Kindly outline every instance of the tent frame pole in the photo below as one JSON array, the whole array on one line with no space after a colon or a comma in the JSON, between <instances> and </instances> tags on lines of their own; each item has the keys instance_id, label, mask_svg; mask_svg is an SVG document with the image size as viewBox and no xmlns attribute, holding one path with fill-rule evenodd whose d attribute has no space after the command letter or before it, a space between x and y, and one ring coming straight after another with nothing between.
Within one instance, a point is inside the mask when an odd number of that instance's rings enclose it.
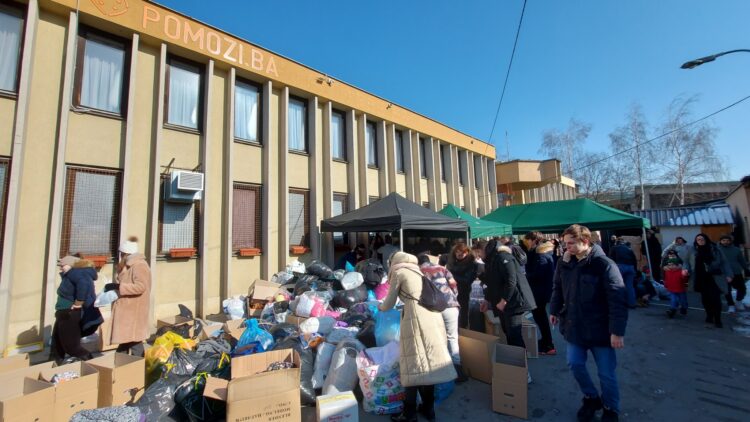
<instances>
[{"instance_id":1,"label":"tent frame pole","mask_svg":"<svg viewBox=\"0 0 750 422\"><path fill-rule=\"evenodd\" d=\"M651 266L651 261L649 248L648 243L645 226L642 228L643 242L643 243L645 247L647 260L647 264L649 269L649 277L650 281L654 281L652 265Z\"/></svg>"},{"instance_id":2,"label":"tent frame pole","mask_svg":"<svg viewBox=\"0 0 750 422\"><path fill-rule=\"evenodd\" d=\"M472 245L472 240L470 236L469 230L467 230L466 235L467 241L467 245L470 249Z\"/></svg>"},{"instance_id":3,"label":"tent frame pole","mask_svg":"<svg viewBox=\"0 0 750 422\"><path fill-rule=\"evenodd\" d=\"M401 227L399 230L399 237L400 251L404 252L404 243L403 230Z\"/></svg>"}]
</instances>

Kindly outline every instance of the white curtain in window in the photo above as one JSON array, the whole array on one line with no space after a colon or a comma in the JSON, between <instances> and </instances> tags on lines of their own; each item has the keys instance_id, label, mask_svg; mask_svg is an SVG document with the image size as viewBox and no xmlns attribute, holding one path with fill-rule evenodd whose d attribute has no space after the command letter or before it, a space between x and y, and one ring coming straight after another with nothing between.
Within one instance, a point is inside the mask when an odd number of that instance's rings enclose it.
<instances>
[{"instance_id":1,"label":"white curtain in window","mask_svg":"<svg viewBox=\"0 0 750 422\"><path fill-rule=\"evenodd\" d=\"M120 114L121 108L121 96L125 53L123 49L95 41L87 38L85 45L81 94L81 105L92 108Z\"/></svg>"},{"instance_id":2,"label":"white curtain in window","mask_svg":"<svg viewBox=\"0 0 750 422\"><path fill-rule=\"evenodd\" d=\"M305 234L305 195L300 193L293 193L289 192L289 213L288 218L289 240L289 245L303 245L306 243Z\"/></svg>"},{"instance_id":3,"label":"white curtain in window","mask_svg":"<svg viewBox=\"0 0 750 422\"><path fill-rule=\"evenodd\" d=\"M0 90L15 91L16 83L16 76L18 65L19 54L22 26L22 19L16 16L11 15L0 10Z\"/></svg>"},{"instance_id":4,"label":"white curtain in window","mask_svg":"<svg viewBox=\"0 0 750 422\"><path fill-rule=\"evenodd\" d=\"M367 123L366 128L367 152L367 161L368 165L377 166L377 141L376 128L374 124Z\"/></svg>"},{"instance_id":5,"label":"white curtain in window","mask_svg":"<svg viewBox=\"0 0 750 422\"><path fill-rule=\"evenodd\" d=\"M73 194L69 252L74 253L78 252L100 254L110 254L110 249L113 223L116 176L109 174L100 174L78 171L75 176L75 184Z\"/></svg>"},{"instance_id":6,"label":"white curtain in window","mask_svg":"<svg viewBox=\"0 0 750 422\"><path fill-rule=\"evenodd\" d=\"M163 207L162 230L162 240L161 251L167 251L173 248L189 248L194 247L194 234L195 216L194 211L195 207L193 203L184 204L164 202Z\"/></svg>"},{"instance_id":7,"label":"white curtain in window","mask_svg":"<svg viewBox=\"0 0 750 422\"><path fill-rule=\"evenodd\" d=\"M344 213L345 205L343 199L337 199L335 198L332 203L331 217L335 217L340 215ZM340 232L334 232L333 235L334 242L338 243L342 243L344 238L344 233Z\"/></svg>"},{"instance_id":8,"label":"white curtain in window","mask_svg":"<svg viewBox=\"0 0 750 422\"><path fill-rule=\"evenodd\" d=\"M342 159L342 160L346 159L345 154L345 127L344 118L341 114L333 113L331 119L331 140L332 154L333 158Z\"/></svg>"},{"instance_id":9,"label":"white curtain in window","mask_svg":"<svg viewBox=\"0 0 750 422\"><path fill-rule=\"evenodd\" d=\"M237 83L235 91L235 138L257 142L258 138L259 90L255 87L247 84Z\"/></svg>"},{"instance_id":10,"label":"white curtain in window","mask_svg":"<svg viewBox=\"0 0 750 422\"><path fill-rule=\"evenodd\" d=\"M306 133L305 120L306 106L304 102L293 99L289 99L288 122L288 146L290 150L306 151L305 139Z\"/></svg>"},{"instance_id":11,"label":"white curtain in window","mask_svg":"<svg viewBox=\"0 0 750 422\"><path fill-rule=\"evenodd\" d=\"M198 112L200 89L200 74L198 69L194 67L189 70L190 66L171 64L170 69L168 123L191 128L198 128Z\"/></svg>"}]
</instances>

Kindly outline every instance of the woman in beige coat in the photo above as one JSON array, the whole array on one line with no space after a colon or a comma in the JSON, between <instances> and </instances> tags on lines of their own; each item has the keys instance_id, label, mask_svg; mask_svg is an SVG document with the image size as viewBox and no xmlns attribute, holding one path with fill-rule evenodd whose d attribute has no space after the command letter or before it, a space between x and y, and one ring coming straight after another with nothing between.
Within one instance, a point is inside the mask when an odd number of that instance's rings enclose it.
<instances>
[{"instance_id":1,"label":"woman in beige coat","mask_svg":"<svg viewBox=\"0 0 750 422\"><path fill-rule=\"evenodd\" d=\"M112 325L111 342L118 345L117 352L143 356L143 341L149 337L149 316L151 281L151 272L143 254L138 253L137 238L132 237L120 245L120 257L118 266L117 283L113 283L113 288L117 289L119 298L112 304Z\"/></svg>"},{"instance_id":2,"label":"woman in beige coat","mask_svg":"<svg viewBox=\"0 0 750 422\"><path fill-rule=\"evenodd\" d=\"M401 382L406 390L404 413L390 417L393 421L402 422L417 421L417 407L416 400L418 391L422 400L421 414L430 421L435 421L434 402L434 385L450 381L457 378L447 346L447 338L441 313L431 311L419 305L418 301L422 291L422 275L415 256L402 252L397 252L392 256L389 277L390 288L387 296L379 307L381 311L392 309L399 297L404 304L400 327L400 372Z\"/></svg>"}]
</instances>

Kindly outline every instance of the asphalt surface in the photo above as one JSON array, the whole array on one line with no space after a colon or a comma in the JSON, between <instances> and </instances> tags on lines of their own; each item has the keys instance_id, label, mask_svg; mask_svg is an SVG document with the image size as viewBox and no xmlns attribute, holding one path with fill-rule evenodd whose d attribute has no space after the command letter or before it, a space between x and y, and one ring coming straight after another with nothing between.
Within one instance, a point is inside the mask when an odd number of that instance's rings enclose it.
<instances>
[{"instance_id":1,"label":"asphalt surface","mask_svg":"<svg viewBox=\"0 0 750 422\"><path fill-rule=\"evenodd\" d=\"M678 316L670 320L666 316L668 301L652 302L650 307L630 311L624 349L617 353L621 404L620 421L706 421L737 422L750 420L750 336L750 312L741 312L733 316L723 315L724 329L706 328L704 323L705 315L700 306L700 296L690 293L689 299L690 309L685 317ZM558 354L527 360L533 380L528 389L528 415L531 420L554 421L575 421L581 398L581 394L565 363L565 343L557 329L553 334ZM437 421L514 421L519 419L495 413L491 409L491 386L475 380L459 385L448 399L436 407ZM360 411L360 421L387 421L387 416L370 415ZM315 420L314 409L305 409L303 420ZM589 358L589 370L597 386L596 368Z\"/></svg>"}]
</instances>

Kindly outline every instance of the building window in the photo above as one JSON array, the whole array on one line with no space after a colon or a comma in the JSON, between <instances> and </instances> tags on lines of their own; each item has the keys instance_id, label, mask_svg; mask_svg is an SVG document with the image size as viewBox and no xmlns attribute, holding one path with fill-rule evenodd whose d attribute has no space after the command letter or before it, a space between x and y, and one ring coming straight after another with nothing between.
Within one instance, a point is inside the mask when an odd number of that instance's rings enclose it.
<instances>
[{"instance_id":1,"label":"building window","mask_svg":"<svg viewBox=\"0 0 750 422\"><path fill-rule=\"evenodd\" d=\"M234 134L235 138L245 141L259 143L260 123L260 113L261 89L257 85L243 81L237 80L235 85L234 106L235 107L234 114L235 119L234 128Z\"/></svg>"},{"instance_id":2,"label":"building window","mask_svg":"<svg viewBox=\"0 0 750 422\"><path fill-rule=\"evenodd\" d=\"M447 145L440 145L440 156L441 160L440 163L441 179L443 182L447 182L447 170L449 166L449 149Z\"/></svg>"},{"instance_id":3,"label":"building window","mask_svg":"<svg viewBox=\"0 0 750 422\"><path fill-rule=\"evenodd\" d=\"M60 256L81 253L91 255L114 256L116 250L119 233L121 191L121 171L75 167L67 167L66 182L63 209L63 224L61 236Z\"/></svg>"},{"instance_id":4,"label":"building window","mask_svg":"<svg viewBox=\"0 0 750 422\"><path fill-rule=\"evenodd\" d=\"M232 238L232 248L234 252L242 248L261 248L262 243L261 230L262 225L261 216L261 210L262 198L261 187L257 185L234 183L233 190Z\"/></svg>"},{"instance_id":5,"label":"building window","mask_svg":"<svg viewBox=\"0 0 750 422\"><path fill-rule=\"evenodd\" d=\"M129 42L83 27L79 30L77 57L76 62L74 106L92 109L120 115L124 115L127 93L127 77L129 65Z\"/></svg>"},{"instance_id":6,"label":"building window","mask_svg":"<svg viewBox=\"0 0 750 422\"><path fill-rule=\"evenodd\" d=\"M420 174L422 178L427 178L427 162L426 141L424 138L420 138L419 141L420 166Z\"/></svg>"},{"instance_id":7,"label":"building window","mask_svg":"<svg viewBox=\"0 0 750 422\"><path fill-rule=\"evenodd\" d=\"M404 158L405 156L404 151L403 132L396 130L395 132L394 145L395 149L396 171L399 173L405 173Z\"/></svg>"},{"instance_id":8,"label":"building window","mask_svg":"<svg viewBox=\"0 0 750 422\"><path fill-rule=\"evenodd\" d=\"M333 193L332 211L331 217L336 217L336 216L344 214L348 212L348 194L339 194ZM334 245L344 245L348 244L348 237L347 233L338 232L334 232L333 235Z\"/></svg>"},{"instance_id":9,"label":"building window","mask_svg":"<svg viewBox=\"0 0 750 422\"><path fill-rule=\"evenodd\" d=\"M345 115L343 112L334 110L331 115L330 139L331 143L331 153L333 159L346 160L346 134Z\"/></svg>"},{"instance_id":10,"label":"building window","mask_svg":"<svg viewBox=\"0 0 750 422\"><path fill-rule=\"evenodd\" d=\"M486 164L487 164L488 177L487 184L487 190L490 194L492 191L491 180L493 180L495 169L495 165L494 161L490 160L488 160Z\"/></svg>"},{"instance_id":11,"label":"building window","mask_svg":"<svg viewBox=\"0 0 750 422\"><path fill-rule=\"evenodd\" d=\"M0 160L0 261L2 258L4 233L5 225L5 220L7 201L8 182L10 177L10 159L3 157Z\"/></svg>"},{"instance_id":12,"label":"building window","mask_svg":"<svg viewBox=\"0 0 750 422\"><path fill-rule=\"evenodd\" d=\"M377 134L376 123L367 121L366 124L366 134L367 156L367 165L371 167L377 168L378 166Z\"/></svg>"},{"instance_id":13,"label":"building window","mask_svg":"<svg viewBox=\"0 0 750 422\"><path fill-rule=\"evenodd\" d=\"M481 158L477 156L475 157L474 158L474 168L475 188L479 190L482 186L482 179L481 172L482 174L481 163Z\"/></svg>"},{"instance_id":14,"label":"building window","mask_svg":"<svg viewBox=\"0 0 750 422\"><path fill-rule=\"evenodd\" d=\"M307 102L302 99L290 97L289 99L288 118L288 146L290 150L296 151L307 152L307 140L306 136L307 128Z\"/></svg>"},{"instance_id":15,"label":"building window","mask_svg":"<svg viewBox=\"0 0 750 422\"><path fill-rule=\"evenodd\" d=\"M17 92L17 81L20 62L21 49L24 23L23 12L20 8L13 7L4 3L0 3L0 91Z\"/></svg>"},{"instance_id":16,"label":"building window","mask_svg":"<svg viewBox=\"0 0 750 422\"><path fill-rule=\"evenodd\" d=\"M159 217L159 233L158 231L159 254L167 254L171 248L193 248L197 249L199 230L199 210L200 201L185 203L165 201L164 196L165 184L170 183L169 175L162 177L162 187Z\"/></svg>"},{"instance_id":17,"label":"building window","mask_svg":"<svg viewBox=\"0 0 750 422\"><path fill-rule=\"evenodd\" d=\"M166 96L166 104L167 110L166 123L186 128L199 130L200 126L203 78L202 66L180 59L171 56L168 60L167 76L168 80Z\"/></svg>"},{"instance_id":18,"label":"building window","mask_svg":"<svg viewBox=\"0 0 750 422\"><path fill-rule=\"evenodd\" d=\"M465 164L464 160L466 159L464 151L458 151L458 173L459 185L463 186L465 183Z\"/></svg>"},{"instance_id":19,"label":"building window","mask_svg":"<svg viewBox=\"0 0 750 422\"><path fill-rule=\"evenodd\" d=\"M288 219L289 241L289 246L309 246L309 203L308 205L309 192L301 190L289 189L289 212Z\"/></svg>"}]
</instances>

